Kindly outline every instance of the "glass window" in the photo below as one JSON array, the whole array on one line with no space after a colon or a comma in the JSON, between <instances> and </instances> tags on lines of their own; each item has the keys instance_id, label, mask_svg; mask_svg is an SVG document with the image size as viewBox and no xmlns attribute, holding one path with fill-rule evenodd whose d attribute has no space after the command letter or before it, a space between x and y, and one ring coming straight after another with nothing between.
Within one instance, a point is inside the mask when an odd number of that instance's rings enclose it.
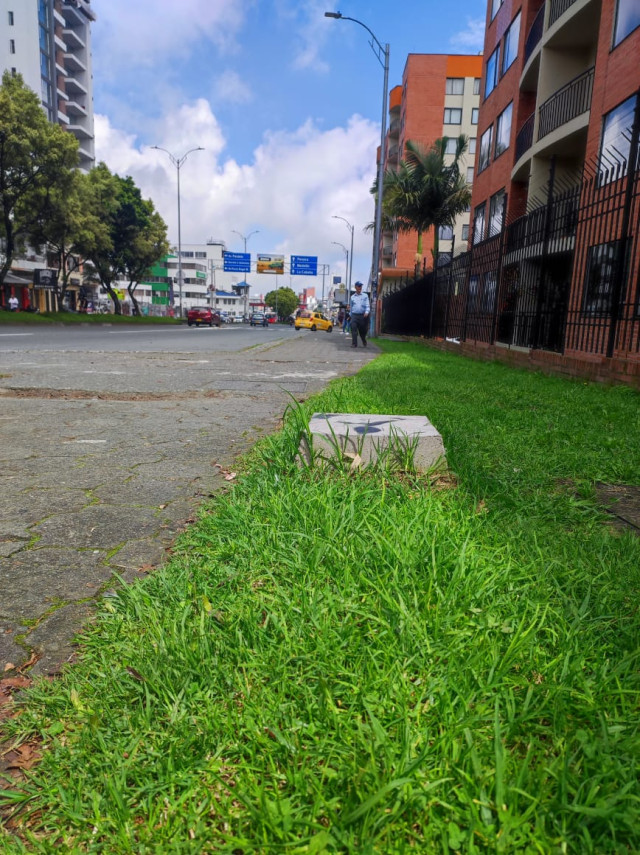
<instances>
[{"instance_id":1,"label":"glass window","mask_svg":"<svg viewBox=\"0 0 640 855\"><path fill-rule=\"evenodd\" d=\"M613 280L618 242L614 241L590 247L588 257L584 296L583 311L588 314L599 315L607 315L611 313L611 303Z\"/></svg>"},{"instance_id":2,"label":"glass window","mask_svg":"<svg viewBox=\"0 0 640 855\"><path fill-rule=\"evenodd\" d=\"M630 149L631 131L633 123L635 100L635 94L604 116L600 154L599 172L601 182L606 183L626 174Z\"/></svg>"},{"instance_id":3,"label":"glass window","mask_svg":"<svg viewBox=\"0 0 640 855\"><path fill-rule=\"evenodd\" d=\"M640 4L635 0L617 0L616 7L616 14L613 43L614 47L624 39L635 29L640 25Z\"/></svg>"},{"instance_id":4,"label":"glass window","mask_svg":"<svg viewBox=\"0 0 640 855\"><path fill-rule=\"evenodd\" d=\"M482 203L481 205L477 206L474 212L473 243L476 244L482 241L484 237L485 225L485 213L486 203Z\"/></svg>"},{"instance_id":5,"label":"glass window","mask_svg":"<svg viewBox=\"0 0 640 855\"><path fill-rule=\"evenodd\" d=\"M519 12L510 25L505 34L503 52L502 73L503 75L516 59L518 52L518 46L520 30L521 13Z\"/></svg>"},{"instance_id":6,"label":"glass window","mask_svg":"<svg viewBox=\"0 0 640 855\"><path fill-rule=\"evenodd\" d=\"M498 73L499 45L488 59L486 67L485 90L484 94L485 98L491 93L497 84L498 80Z\"/></svg>"},{"instance_id":7,"label":"glass window","mask_svg":"<svg viewBox=\"0 0 640 855\"><path fill-rule=\"evenodd\" d=\"M475 311L477 308L480 279L479 275L472 275L469 279L468 306L468 310L471 312Z\"/></svg>"},{"instance_id":8,"label":"glass window","mask_svg":"<svg viewBox=\"0 0 640 855\"><path fill-rule=\"evenodd\" d=\"M495 150L494 157L497 157L509 147L512 122L512 113L513 103L512 101L498 117L496 125L496 131Z\"/></svg>"},{"instance_id":9,"label":"glass window","mask_svg":"<svg viewBox=\"0 0 640 855\"><path fill-rule=\"evenodd\" d=\"M479 108L473 108L472 111L472 116L471 123L474 125L478 125Z\"/></svg>"},{"instance_id":10,"label":"glass window","mask_svg":"<svg viewBox=\"0 0 640 855\"><path fill-rule=\"evenodd\" d=\"M479 95L480 93L480 87L481 79L479 78L474 78L473 93L475 95Z\"/></svg>"},{"instance_id":11,"label":"glass window","mask_svg":"<svg viewBox=\"0 0 640 855\"><path fill-rule=\"evenodd\" d=\"M445 94L452 95L464 95L464 78L446 78L445 90Z\"/></svg>"},{"instance_id":12,"label":"glass window","mask_svg":"<svg viewBox=\"0 0 640 855\"><path fill-rule=\"evenodd\" d=\"M477 139L476 137L473 137L469 138L469 146L468 150L470 154L475 154L476 152L476 147Z\"/></svg>"},{"instance_id":13,"label":"glass window","mask_svg":"<svg viewBox=\"0 0 640 855\"><path fill-rule=\"evenodd\" d=\"M447 140L445 150L445 154L455 155L457 148L457 138L453 137L449 137Z\"/></svg>"},{"instance_id":14,"label":"glass window","mask_svg":"<svg viewBox=\"0 0 640 855\"><path fill-rule=\"evenodd\" d=\"M492 21L499 10L504 0L492 0L491 15L491 19Z\"/></svg>"},{"instance_id":15,"label":"glass window","mask_svg":"<svg viewBox=\"0 0 640 855\"><path fill-rule=\"evenodd\" d=\"M462 227L462 240L466 242L468 241L469 235L469 224L464 224Z\"/></svg>"},{"instance_id":16,"label":"glass window","mask_svg":"<svg viewBox=\"0 0 640 855\"><path fill-rule=\"evenodd\" d=\"M492 313L494 308L496 296L497 284L497 271L489 271L484 276L484 285L482 299L482 309L488 313Z\"/></svg>"},{"instance_id":17,"label":"glass window","mask_svg":"<svg viewBox=\"0 0 640 855\"><path fill-rule=\"evenodd\" d=\"M467 166L466 180L469 184L473 183L474 175L474 168L473 166L469 166L468 168Z\"/></svg>"},{"instance_id":18,"label":"glass window","mask_svg":"<svg viewBox=\"0 0 640 855\"><path fill-rule=\"evenodd\" d=\"M492 125L481 135L478 169L479 172L487 168L490 162L491 147L493 127Z\"/></svg>"},{"instance_id":19,"label":"glass window","mask_svg":"<svg viewBox=\"0 0 640 855\"><path fill-rule=\"evenodd\" d=\"M9 26L13 26L14 24L14 15L13 11L9 11L8 14L8 22Z\"/></svg>"},{"instance_id":20,"label":"glass window","mask_svg":"<svg viewBox=\"0 0 640 855\"><path fill-rule=\"evenodd\" d=\"M491 197L489 209L489 237L493 236L501 232L503 227L504 213L504 207L506 195L504 188Z\"/></svg>"},{"instance_id":21,"label":"glass window","mask_svg":"<svg viewBox=\"0 0 640 855\"><path fill-rule=\"evenodd\" d=\"M462 121L462 108L445 108L444 113L444 124L455 124L459 125Z\"/></svg>"},{"instance_id":22,"label":"glass window","mask_svg":"<svg viewBox=\"0 0 640 855\"><path fill-rule=\"evenodd\" d=\"M9 51L11 54L15 54L15 41L14 39L10 39L9 44Z\"/></svg>"},{"instance_id":23,"label":"glass window","mask_svg":"<svg viewBox=\"0 0 640 855\"><path fill-rule=\"evenodd\" d=\"M445 240L449 241L453 239L453 227L449 225L440 226L439 231L439 240Z\"/></svg>"}]
</instances>

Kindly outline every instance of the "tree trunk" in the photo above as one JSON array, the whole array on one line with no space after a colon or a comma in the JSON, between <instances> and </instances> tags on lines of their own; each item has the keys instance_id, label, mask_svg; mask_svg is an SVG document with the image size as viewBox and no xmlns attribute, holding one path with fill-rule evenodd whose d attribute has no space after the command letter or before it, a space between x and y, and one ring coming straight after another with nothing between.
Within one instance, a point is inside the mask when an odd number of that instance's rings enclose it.
<instances>
[{"instance_id":1,"label":"tree trunk","mask_svg":"<svg viewBox=\"0 0 640 855\"><path fill-rule=\"evenodd\" d=\"M102 285L108 293L113 302L114 306L114 315L122 315L122 309L120 301L117 295L109 282L102 281Z\"/></svg>"},{"instance_id":2,"label":"tree trunk","mask_svg":"<svg viewBox=\"0 0 640 855\"><path fill-rule=\"evenodd\" d=\"M131 299L133 307L133 315L140 317L141 313L139 305L137 300L134 294L135 289L138 283L130 282L127 287L127 290Z\"/></svg>"}]
</instances>

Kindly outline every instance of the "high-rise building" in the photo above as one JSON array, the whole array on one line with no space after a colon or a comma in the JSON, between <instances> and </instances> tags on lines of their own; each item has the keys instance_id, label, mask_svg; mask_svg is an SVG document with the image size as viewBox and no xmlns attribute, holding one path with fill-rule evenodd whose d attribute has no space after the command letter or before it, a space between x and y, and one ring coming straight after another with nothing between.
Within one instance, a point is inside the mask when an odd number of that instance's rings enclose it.
<instances>
[{"instance_id":1,"label":"high-rise building","mask_svg":"<svg viewBox=\"0 0 640 855\"><path fill-rule=\"evenodd\" d=\"M584 165L609 168L628 155L636 92L640 87L640 2L634 0L489 0L478 131L479 143L472 203L474 243L501 231L503 206L508 222L540 206L545 201L552 162L556 187L571 186L582 180Z\"/></svg>"},{"instance_id":2,"label":"high-rise building","mask_svg":"<svg viewBox=\"0 0 640 855\"><path fill-rule=\"evenodd\" d=\"M74 134L79 144L80 168L88 171L95 162L91 37L91 24L96 19L89 0L0 0L0 69L21 74L26 84L40 96L43 108L51 122L57 122Z\"/></svg>"},{"instance_id":3,"label":"high-rise building","mask_svg":"<svg viewBox=\"0 0 640 855\"><path fill-rule=\"evenodd\" d=\"M385 171L398 168L408 140L428 148L436 139L447 136L450 140L450 152L455 151L455 140L461 133L469 137L469 149L460 162L470 185L474 180L473 165L475 156L482 56L462 55L409 54L404 68L402 85L391 89L389 100L389 127L384 155ZM381 259L381 294L385 284L414 271L416 263L417 233L403 233L384 231L382 236ZM459 217L453 227L441 230L439 237L439 251L445 260L456 247L466 246L470 215L467 211ZM434 236L432 231L423 236L423 257L431 268L431 252L434 246ZM446 159L453 161L453 153Z\"/></svg>"}]
</instances>

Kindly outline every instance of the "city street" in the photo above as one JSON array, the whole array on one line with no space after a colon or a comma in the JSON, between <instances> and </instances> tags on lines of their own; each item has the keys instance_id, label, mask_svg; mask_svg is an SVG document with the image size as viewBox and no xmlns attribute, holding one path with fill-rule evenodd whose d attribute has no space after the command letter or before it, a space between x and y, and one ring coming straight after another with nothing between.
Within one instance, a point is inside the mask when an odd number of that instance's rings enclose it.
<instances>
[{"instance_id":1,"label":"city street","mask_svg":"<svg viewBox=\"0 0 640 855\"><path fill-rule=\"evenodd\" d=\"M10 662L17 666L33 658L32 673L54 673L73 655L72 636L91 615L94 599L111 594L118 576L128 582L138 579L163 560L163 554L203 500L224 485L237 455L276 427L292 395L301 400L336 377L352 374L375 355L375 348L352 350L348 338L338 333L297 332L289 327L252 328L242 325L217 328L160 327L124 328L106 325L74 327L0 326L0 487L3 500L0 515L0 671Z\"/></svg>"}]
</instances>

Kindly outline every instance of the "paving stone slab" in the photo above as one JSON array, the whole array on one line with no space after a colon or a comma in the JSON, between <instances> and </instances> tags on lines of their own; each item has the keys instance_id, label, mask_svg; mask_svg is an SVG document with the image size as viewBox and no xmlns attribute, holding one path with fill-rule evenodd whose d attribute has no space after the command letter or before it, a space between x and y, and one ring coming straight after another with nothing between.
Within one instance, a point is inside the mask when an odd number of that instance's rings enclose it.
<instances>
[{"instance_id":1,"label":"paving stone slab","mask_svg":"<svg viewBox=\"0 0 640 855\"><path fill-rule=\"evenodd\" d=\"M75 548L86 549L114 549L126 541L152 535L158 531L160 525L154 511L144 508L132 509L128 512L123 512L122 506L114 506L101 504L88 507L79 513L53 516L40 524L32 527L33 533L39 536L38 545L47 546L63 543Z\"/></svg>"},{"instance_id":2,"label":"paving stone slab","mask_svg":"<svg viewBox=\"0 0 640 855\"><path fill-rule=\"evenodd\" d=\"M88 603L65 605L59 608L46 618L30 633L25 637L25 642L33 652L40 653L40 658L30 670L30 676L43 676L58 673L63 666L71 661L76 653L77 649L74 638L88 622L93 614L93 607Z\"/></svg>"}]
</instances>

